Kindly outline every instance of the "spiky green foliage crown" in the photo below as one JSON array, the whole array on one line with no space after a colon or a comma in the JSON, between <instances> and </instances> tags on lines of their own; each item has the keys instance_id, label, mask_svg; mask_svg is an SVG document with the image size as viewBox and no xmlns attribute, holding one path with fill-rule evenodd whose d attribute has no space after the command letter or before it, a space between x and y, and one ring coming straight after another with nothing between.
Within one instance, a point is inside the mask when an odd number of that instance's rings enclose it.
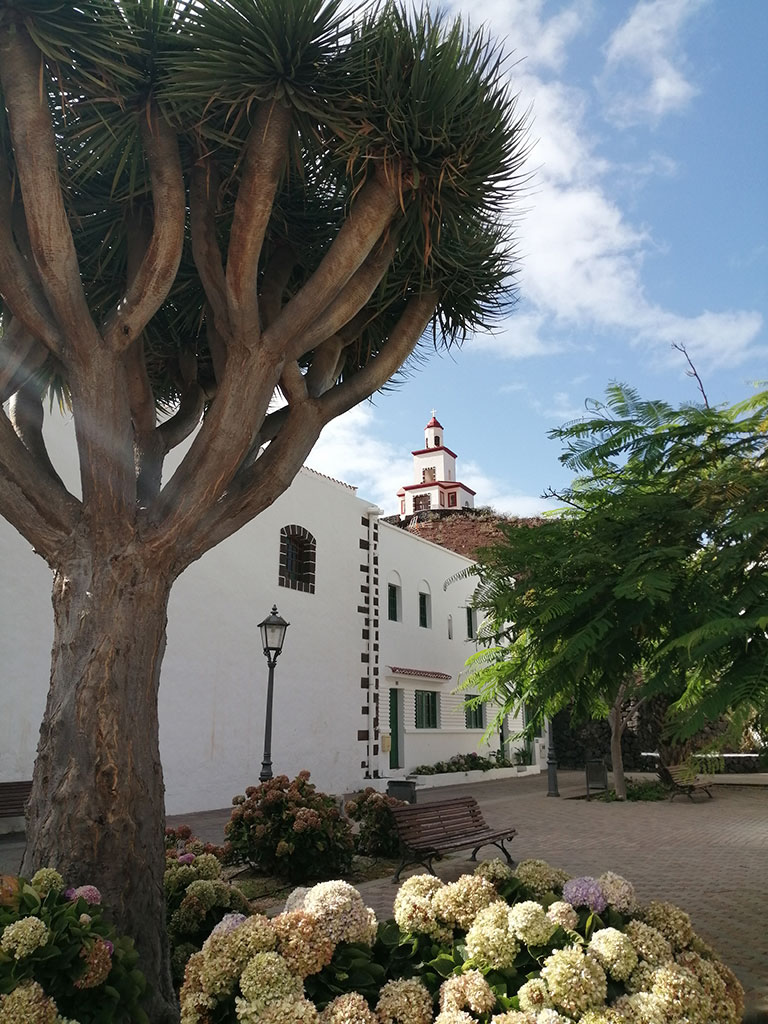
<instances>
[{"instance_id":1,"label":"spiky green foliage crown","mask_svg":"<svg viewBox=\"0 0 768 1024\"><path fill-rule=\"evenodd\" d=\"M119 298L126 278L128 225L152 217L152 189L140 135L148 104L155 103L178 132L186 178L203 155L215 168L219 242L226 252L245 141L260 103L289 106L292 116L291 152L271 215L262 255L262 268L277 246L289 244L298 257L285 297L296 292L318 266L366 179L377 170L398 177L401 203L396 252L389 270L365 307L360 341L348 349L344 374L354 373L376 353L412 295L434 288L441 297L435 320L439 338L447 344L491 323L513 298L514 255L502 211L522 186L521 165L527 149L525 117L516 115L503 58L485 34L424 10L407 13L393 4L349 11L336 0L133 0L88 0L75 6L52 0L0 1L0 23L23 23L44 56L40 86L48 92L60 147L60 173L88 299L98 322ZM177 395L171 366L181 350L194 350L203 366L208 358L204 330L205 302L188 241L174 287L144 331L144 347L157 399L171 404ZM4 112L0 114L0 146L13 174L13 156Z\"/></svg>"}]
</instances>

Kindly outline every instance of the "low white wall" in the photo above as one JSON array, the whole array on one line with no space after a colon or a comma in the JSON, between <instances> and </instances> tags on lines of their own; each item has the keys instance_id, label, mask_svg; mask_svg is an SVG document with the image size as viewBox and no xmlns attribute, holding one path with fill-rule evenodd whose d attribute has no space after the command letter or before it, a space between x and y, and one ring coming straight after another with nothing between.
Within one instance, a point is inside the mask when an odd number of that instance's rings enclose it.
<instances>
[{"instance_id":1,"label":"low white wall","mask_svg":"<svg viewBox=\"0 0 768 1024\"><path fill-rule=\"evenodd\" d=\"M532 775L538 775L542 772L538 765L530 765L507 768L491 769L487 771L477 770L464 772L440 773L433 775L417 775L411 774L407 775L408 780L416 783L417 790L422 789L440 788L455 785L517 778Z\"/></svg>"}]
</instances>

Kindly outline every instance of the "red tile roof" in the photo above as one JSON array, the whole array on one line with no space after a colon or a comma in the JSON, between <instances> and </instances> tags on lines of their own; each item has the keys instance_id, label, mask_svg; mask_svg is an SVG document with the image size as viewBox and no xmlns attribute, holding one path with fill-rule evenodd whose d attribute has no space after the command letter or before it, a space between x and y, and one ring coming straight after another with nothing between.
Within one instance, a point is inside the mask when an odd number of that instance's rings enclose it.
<instances>
[{"instance_id":1,"label":"red tile roof","mask_svg":"<svg viewBox=\"0 0 768 1024\"><path fill-rule=\"evenodd\" d=\"M437 671L394 666L387 666L392 673L396 675L413 676L430 679L447 681L451 679L452 675Z\"/></svg>"}]
</instances>

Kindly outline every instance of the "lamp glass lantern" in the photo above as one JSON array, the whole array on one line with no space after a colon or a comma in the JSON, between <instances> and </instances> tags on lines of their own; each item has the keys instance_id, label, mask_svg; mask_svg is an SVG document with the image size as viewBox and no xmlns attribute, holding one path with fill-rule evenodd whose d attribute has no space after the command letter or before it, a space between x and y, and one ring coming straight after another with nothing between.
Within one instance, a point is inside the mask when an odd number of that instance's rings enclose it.
<instances>
[{"instance_id":1,"label":"lamp glass lantern","mask_svg":"<svg viewBox=\"0 0 768 1024\"><path fill-rule=\"evenodd\" d=\"M264 653L270 661L276 660L282 650L286 632L289 623L282 618L278 613L276 605L273 605L272 611L259 625Z\"/></svg>"}]
</instances>

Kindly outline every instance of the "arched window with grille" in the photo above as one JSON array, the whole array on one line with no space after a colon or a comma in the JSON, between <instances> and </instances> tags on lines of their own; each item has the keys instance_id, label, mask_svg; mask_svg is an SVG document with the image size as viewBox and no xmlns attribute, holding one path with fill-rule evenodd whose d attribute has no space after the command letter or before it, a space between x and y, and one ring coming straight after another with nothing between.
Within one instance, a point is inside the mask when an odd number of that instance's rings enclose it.
<instances>
[{"instance_id":1,"label":"arched window with grille","mask_svg":"<svg viewBox=\"0 0 768 1024\"><path fill-rule=\"evenodd\" d=\"M280 586L309 593L315 593L316 545L316 540L306 529L297 525L291 525L282 527L280 537L280 565L278 582Z\"/></svg>"}]
</instances>

